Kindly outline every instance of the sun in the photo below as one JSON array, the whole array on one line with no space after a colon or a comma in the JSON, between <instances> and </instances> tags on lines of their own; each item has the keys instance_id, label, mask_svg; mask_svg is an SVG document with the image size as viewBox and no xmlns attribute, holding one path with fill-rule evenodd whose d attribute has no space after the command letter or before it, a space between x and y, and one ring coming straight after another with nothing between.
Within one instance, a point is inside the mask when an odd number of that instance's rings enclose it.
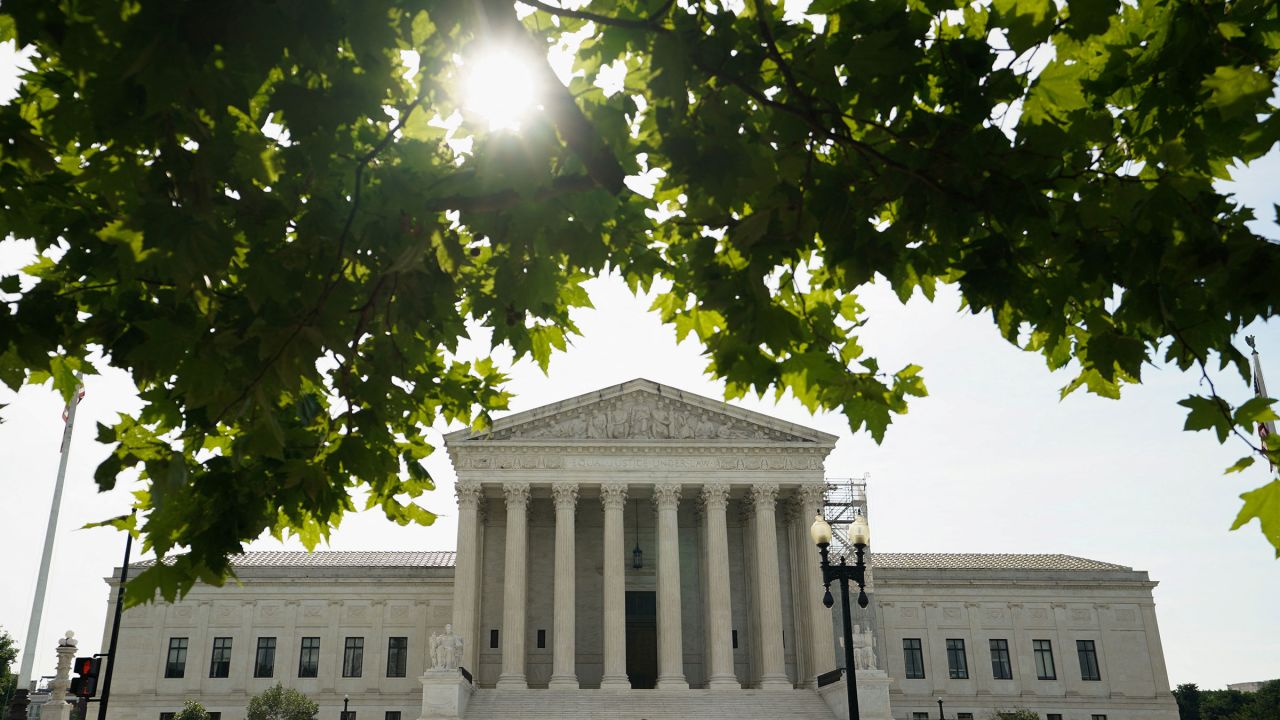
<instances>
[{"instance_id":1,"label":"sun","mask_svg":"<svg viewBox=\"0 0 1280 720\"><path fill-rule=\"evenodd\" d=\"M487 123L490 130L519 130L522 121L538 107L540 92L539 82L533 64L537 59L505 47L489 47L462 60L462 78L464 93L464 110Z\"/></svg>"}]
</instances>

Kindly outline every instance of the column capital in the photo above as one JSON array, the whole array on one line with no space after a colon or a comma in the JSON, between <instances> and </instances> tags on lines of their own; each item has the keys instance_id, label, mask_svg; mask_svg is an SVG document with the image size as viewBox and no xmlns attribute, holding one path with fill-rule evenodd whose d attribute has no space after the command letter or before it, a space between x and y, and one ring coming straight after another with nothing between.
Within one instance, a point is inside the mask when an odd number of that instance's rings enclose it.
<instances>
[{"instance_id":1,"label":"column capital","mask_svg":"<svg viewBox=\"0 0 1280 720\"><path fill-rule=\"evenodd\" d=\"M483 497L482 485L478 482L459 482L455 484L455 495L457 499L459 507L470 506L478 506Z\"/></svg>"},{"instance_id":2,"label":"column capital","mask_svg":"<svg viewBox=\"0 0 1280 720\"><path fill-rule=\"evenodd\" d=\"M627 487L624 485L603 485L600 491L600 499L603 506L606 510L613 509L624 509L627 498Z\"/></svg>"},{"instance_id":3,"label":"column capital","mask_svg":"<svg viewBox=\"0 0 1280 720\"><path fill-rule=\"evenodd\" d=\"M826 488L825 483L821 485L814 484L812 485L804 485L797 489L795 497L800 502L808 506L807 513L811 514L816 512L825 502L825 492Z\"/></svg>"},{"instance_id":4,"label":"column capital","mask_svg":"<svg viewBox=\"0 0 1280 720\"><path fill-rule=\"evenodd\" d=\"M506 497L506 503L509 508L515 506L523 507L527 505L530 495L530 485L526 482L510 482L503 484L503 491Z\"/></svg>"},{"instance_id":5,"label":"column capital","mask_svg":"<svg viewBox=\"0 0 1280 720\"><path fill-rule=\"evenodd\" d=\"M723 483L711 483L703 486L700 495L703 506L709 510L724 510L727 506L728 498L730 490L730 485Z\"/></svg>"},{"instance_id":6,"label":"column capital","mask_svg":"<svg viewBox=\"0 0 1280 720\"><path fill-rule=\"evenodd\" d=\"M564 507L571 510L575 508L578 497L578 493L579 487L577 483L569 482L559 482L552 485L552 494L557 508Z\"/></svg>"},{"instance_id":7,"label":"column capital","mask_svg":"<svg viewBox=\"0 0 1280 720\"><path fill-rule=\"evenodd\" d=\"M671 483L656 484L653 488L653 503L660 509L675 509L678 505L680 499L681 487L679 484Z\"/></svg>"},{"instance_id":8,"label":"column capital","mask_svg":"<svg viewBox=\"0 0 1280 720\"><path fill-rule=\"evenodd\" d=\"M766 510L772 510L775 506L779 488L776 483L759 483L751 486L749 491L752 502L757 511Z\"/></svg>"}]
</instances>

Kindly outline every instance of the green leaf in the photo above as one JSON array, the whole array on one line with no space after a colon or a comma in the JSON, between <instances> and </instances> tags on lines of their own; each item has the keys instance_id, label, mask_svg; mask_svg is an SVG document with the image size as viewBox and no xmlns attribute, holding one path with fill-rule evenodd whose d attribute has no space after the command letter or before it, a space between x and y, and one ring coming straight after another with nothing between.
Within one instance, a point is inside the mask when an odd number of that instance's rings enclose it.
<instances>
[{"instance_id":1,"label":"green leaf","mask_svg":"<svg viewBox=\"0 0 1280 720\"><path fill-rule=\"evenodd\" d=\"M1254 456L1244 456L1238 460L1226 470L1224 474L1229 474L1241 472L1254 464L1255 460Z\"/></svg>"},{"instance_id":2,"label":"green leaf","mask_svg":"<svg viewBox=\"0 0 1280 720\"><path fill-rule=\"evenodd\" d=\"M1263 486L1245 493L1240 496L1244 504L1232 525L1231 530L1237 530L1256 518L1259 522L1262 533L1275 548L1276 557L1280 559L1280 480L1274 480Z\"/></svg>"},{"instance_id":3,"label":"green leaf","mask_svg":"<svg viewBox=\"0 0 1280 720\"><path fill-rule=\"evenodd\" d=\"M1230 118L1261 111L1273 91L1272 80L1274 73L1266 74L1250 66L1218 66L1212 75L1204 80L1202 85L1210 94L1204 106L1216 109L1225 117Z\"/></svg>"},{"instance_id":4,"label":"green leaf","mask_svg":"<svg viewBox=\"0 0 1280 720\"><path fill-rule=\"evenodd\" d=\"M1220 442L1225 442L1232 428L1229 410L1222 405L1222 401L1212 398L1200 396L1190 396L1178 403L1189 410L1184 426L1184 430L1193 431L1212 429L1216 432Z\"/></svg>"}]
</instances>

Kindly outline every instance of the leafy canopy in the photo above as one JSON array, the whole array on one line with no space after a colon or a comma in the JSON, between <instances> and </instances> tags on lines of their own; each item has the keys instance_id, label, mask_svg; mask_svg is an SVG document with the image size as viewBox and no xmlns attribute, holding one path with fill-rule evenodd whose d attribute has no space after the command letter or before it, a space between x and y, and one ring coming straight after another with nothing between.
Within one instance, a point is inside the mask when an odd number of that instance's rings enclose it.
<instances>
[{"instance_id":1,"label":"leafy canopy","mask_svg":"<svg viewBox=\"0 0 1280 720\"><path fill-rule=\"evenodd\" d=\"M396 523L430 523L434 515L412 501L433 484L418 462L432 450L421 430L438 419L481 426L509 400L494 364L456 355L470 323L543 366L576 330L569 311L590 304L581 283L606 270L621 273L635 290L662 287L654 311L705 346L709 372L727 381L728 395L791 392L811 409L837 410L877 440L924 388L920 367L885 368L859 343L859 287L881 276L904 298L954 283L972 313L988 312L1007 341L1079 373L1067 387L1115 398L1154 361L1206 372L1210 363L1251 374L1234 338L1247 323L1275 314L1279 249L1246 227L1253 214L1213 187L1232 163L1260 158L1280 136L1273 105L1280 32L1277 4L1258 0L1120 3L1116 0L816 0L800 18L767 1L604 0L574 11L542 3L318 0L236 3L11 0L0 15L0 35L36 50L19 96L0 112L0 234L33 239L42 256L20 276L0 278L0 378L10 387L50 381L68 398L79 374L107 365L129 370L146 408L98 431L116 449L95 474L103 490L129 469L140 470L139 526L125 516L111 522L143 535L146 548L175 560L150 567L130 584L131 602L185 591L196 579L221 582L229 555L264 531L298 534L311 547L350 509L357 486ZM496 46L527 53L544 92L541 109L516 132L495 132L461 109L460 61ZM1234 407L1215 391L1186 400L1189 426L1250 442L1254 457L1280 449L1251 440L1253 425L1275 417L1269 398ZM1280 549L1280 480L1248 493L1237 526L1257 517L1267 538ZM572 77L562 85L541 58L552 45L573 50ZM624 178L644 172L653 192L633 191ZM611 93L601 75L625 78Z\"/></svg>"},{"instance_id":2,"label":"leafy canopy","mask_svg":"<svg viewBox=\"0 0 1280 720\"><path fill-rule=\"evenodd\" d=\"M313 720L318 710L318 705L299 691L292 688L284 688L278 684L250 698L246 713L247 720Z\"/></svg>"}]
</instances>

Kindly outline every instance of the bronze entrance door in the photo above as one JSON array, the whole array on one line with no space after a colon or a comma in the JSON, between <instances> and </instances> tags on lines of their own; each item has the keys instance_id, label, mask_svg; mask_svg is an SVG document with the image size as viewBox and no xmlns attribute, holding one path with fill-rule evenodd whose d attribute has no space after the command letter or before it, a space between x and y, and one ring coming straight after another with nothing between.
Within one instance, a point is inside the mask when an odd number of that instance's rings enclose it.
<instances>
[{"instance_id":1,"label":"bronze entrance door","mask_svg":"<svg viewBox=\"0 0 1280 720\"><path fill-rule=\"evenodd\" d=\"M655 687L658 670L657 664L656 595L655 591L626 591L626 668L632 689L651 689Z\"/></svg>"}]
</instances>

